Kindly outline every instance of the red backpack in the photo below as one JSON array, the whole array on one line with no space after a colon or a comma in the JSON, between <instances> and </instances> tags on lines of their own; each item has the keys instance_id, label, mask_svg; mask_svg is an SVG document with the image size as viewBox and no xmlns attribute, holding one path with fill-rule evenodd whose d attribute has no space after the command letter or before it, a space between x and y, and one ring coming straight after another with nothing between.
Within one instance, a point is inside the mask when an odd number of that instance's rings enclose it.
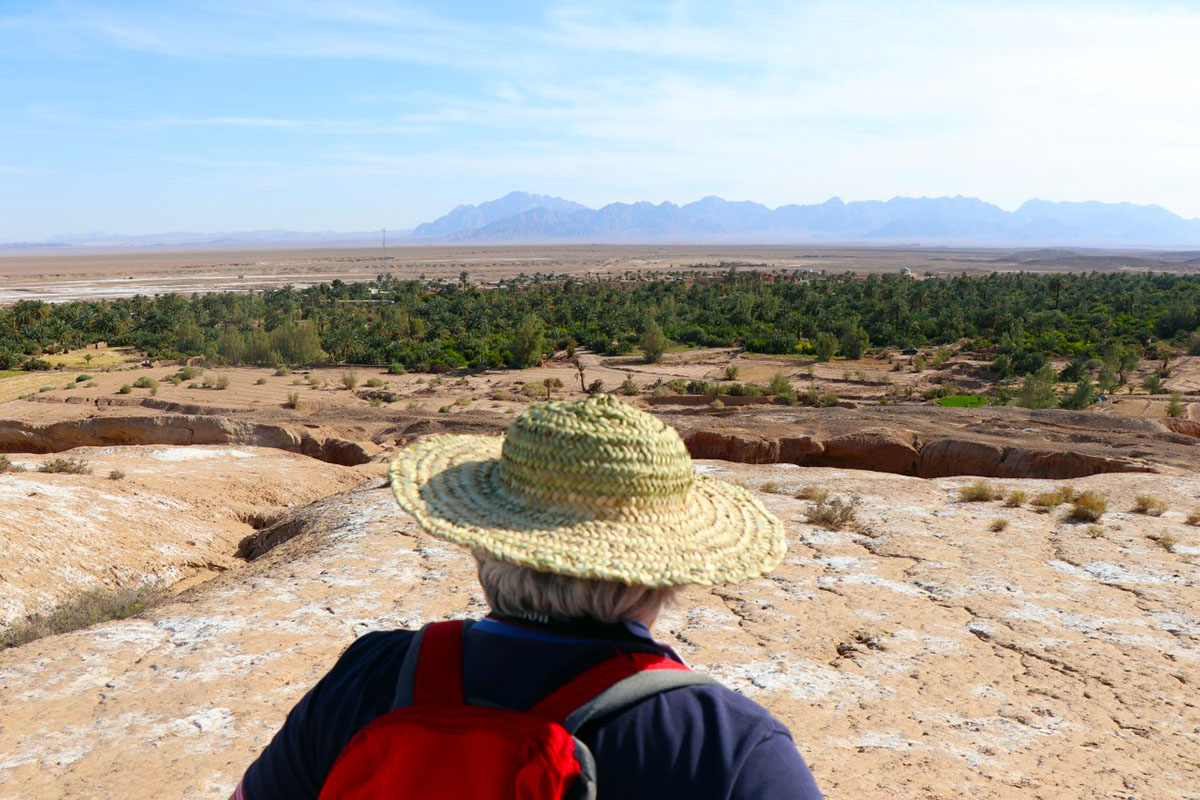
<instances>
[{"instance_id":1,"label":"red backpack","mask_svg":"<svg viewBox=\"0 0 1200 800\"><path fill-rule=\"evenodd\" d=\"M595 763L587 746L573 735L584 723L616 712L670 688L714 682L663 655L624 652L580 674L526 710L508 710L463 695L463 639L471 623L456 621L429 624L416 635L402 664L393 709L357 732L338 757L323 785L319 800L374 800L378 798L440 798L492 800L583 800L596 797Z\"/></svg>"}]
</instances>

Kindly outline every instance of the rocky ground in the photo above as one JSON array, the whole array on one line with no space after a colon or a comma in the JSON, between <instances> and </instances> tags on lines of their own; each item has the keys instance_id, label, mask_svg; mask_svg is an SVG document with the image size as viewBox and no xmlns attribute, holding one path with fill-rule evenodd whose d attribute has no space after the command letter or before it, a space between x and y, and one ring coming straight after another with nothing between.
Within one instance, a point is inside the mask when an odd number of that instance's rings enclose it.
<instances>
[{"instance_id":1,"label":"rocky ground","mask_svg":"<svg viewBox=\"0 0 1200 800\"><path fill-rule=\"evenodd\" d=\"M1064 520L1064 513L954 500L967 478L929 479L827 468L699 462L700 470L762 490L765 502L786 521L791 551L775 574L743 586L692 590L660 620L658 632L696 666L765 705L789 725L829 797L933 798L1200 797L1200 529L1187 525L1184 514L1200 504L1200 478L1192 474L1106 474L1070 481L1075 489L1105 493L1110 509L1094 528ZM143 615L41 640L0 653L0 797L27 798L223 798L296 700L354 638L370 630L483 612L468 556L415 530L378 480L294 511L285 543ZM860 503L855 526L838 531L805 522L813 502L792 497L811 485ZM1159 518L1130 512L1140 493L1152 493L1170 505ZM1034 494L1059 484L1026 479L992 481L996 488Z\"/></svg>"}]
</instances>

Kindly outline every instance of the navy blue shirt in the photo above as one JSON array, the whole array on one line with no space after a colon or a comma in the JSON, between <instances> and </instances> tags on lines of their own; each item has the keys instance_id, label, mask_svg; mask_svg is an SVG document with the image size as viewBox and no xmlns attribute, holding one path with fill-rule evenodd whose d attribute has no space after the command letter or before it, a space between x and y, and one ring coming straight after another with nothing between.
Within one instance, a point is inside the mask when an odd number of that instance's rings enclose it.
<instances>
[{"instance_id":1,"label":"navy blue shirt","mask_svg":"<svg viewBox=\"0 0 1200 800\"><path fill-rule=\"evenodd\" d=\"M755 798L818 800L821 796L787 729L758 704L720 685L702 685L674 688L583 727L577 733L595 755L599 798L634 800L682 797L697 800L747 800ZM316 798L338 755L356 732L391 709L400 667L414 633L409 630L367 633L351 645L328 674L295 706L271 743L245 773L242 789L247 800L293 800ZM585 670L619 653L662 653L678 659L669 648L653 641L644 625L610 625L588 622L548 625L490 617L472 627L466 636L464 680L467 694L512 709L525 709Z\"/></svg>"}]
</instances>

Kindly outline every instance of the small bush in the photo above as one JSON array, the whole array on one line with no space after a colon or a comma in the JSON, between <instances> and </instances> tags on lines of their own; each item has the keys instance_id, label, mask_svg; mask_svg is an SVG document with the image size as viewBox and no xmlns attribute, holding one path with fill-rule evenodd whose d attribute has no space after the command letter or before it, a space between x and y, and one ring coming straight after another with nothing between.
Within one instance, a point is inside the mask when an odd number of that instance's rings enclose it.
<instances>
[{"instance_id":1,"label":"small bush","mask_svg":"<svg viewBox=\"0 0 1200 800\"><path fill-rule=\"evenodd\" d=\"M41 473L86 474L92 474L92 468L84 461L80 459L66 459L58 458L43 463L37 467L37 471Z\"/></svg>"},{"instance_id":2,"label":"small bush","mask_svg":"<svg viewBox=\"0 0 1200 800\"><path fill-rule=\"evenodd\" d=\"M352 390L358 385L358 377L356 371L350 370L343 373L341 377L341 384L348 390Z\"/></svg>"},{"instance_id":3,"label":"small bush","mask_svg":"<svg viewBox=\"0 0 1200 800\"><path fill-rule=\"evenodd\" d=\"M179 377L180 381L189 381L204 373L203 368L192 366L185 366L174 374Z\"/></svg>"},{"instance_id":4,"label":"small bush","mask_svg":"<svg viewBox=\"0 0 1200 800\"><path fill-rule=\"evenodd\" d=\"M597 379L587 384L586 393L590 395L598 394L604 392L604 383L602 379Z\"/></svg>"},{"instance_id":5,"label":"small bush","mask_svg":"<svg viewBox=\"0 0 1200 800\"><path fill-rule=\"evenodd\" d=\"M1107 510L1107 501L1102 494L1093 490L1086 490L1077 494L1072 500L1073 506L1068 518L1081 521L1096 522Z\"/></svg>"},{"instance_id":6,"label":"small bush","mask_svg":"<svg viewBox=\"0 0 1200 800\"><path fill-rule=\"evenodd\" d=\"M472 404L473 398L467 395L463 395L456 398L455 405L462 406L466 406Z\"/></svg>"},{"instance_id":7,"label":"small bush","mask_svg":"<svg viewBox=\"0 0 1200 800\"><path fill-rule=\"evenodd\" d=\"M626 378L619 387L618 391L625 396L634 396L638 394L639 390L637 385L630 376Z\"/></svg>"},{"instance_id":8,"label":"small bush","mask_svg":"<svg viewBox=\"0 0 1200 800\"><path fill-rule=\"evenodd\" d=\"M388 374L395 375L403 375L407 372L405 368L401 363L395 362L391 363L387 369Z\"/></svg>"},{"instance_id":9,"label":"small bush","mask_svg":"<svg viewBox=\"0 0 1200 800\"><path fill-rule=\"evenodd\" d=\"M521 388L521 394L528 399L540 399L545 392L545 387L540 384L531 382L524 384Z\"/></svg>"},{"instance_id":10,"label":"small bush","mask_svg":"<svg viewBox=\"0 0 1200 800\"><path fill-rule=\"evenodd\" d=\"M1177 391L1171 393L1170 398L1165 410L1169 417L1176 418L1182 416L1184 409L1182 401L1182 394Z\"/></svg>"},{"instance_id":11,"label":"small bush","mask_svg":"<svg viewBox=\"0 0 1200 800\"><path fill-rule=\"evenodd\" d=\"M286 408L291 409L295 409L299 406L300 398L299 393L295 392L288 392L286 400L283 405Z\"/></svg>"},{"instance_id":12,"label":"small bush","mask_svg":"<svg viewBox=\"0 0 1200 800\"><path fill-rule=\"evenodd\" d=\"M43 386L39 388L39 393L43 393L55 390L55 386L46 385L48 386Z\"/></svg>"},{"instance_id":13,"label":"small bush","mask_svg":"<svg viewBox=\"0 0 1200 800\"><path fill-rule=\"evenodd\" d=\"M825 502L829 496L829 491L815 486L806 486L799 491L796 496L799 499L814 501L821 503Z\"/></svg>"},{"instance_id":14,"label":"small bush","mask_svg":"<svg viewBox=\"0 0 1200 800\"><path fill-rule=\"evenodd\" d=\"M1008 519L998 518L993 520L989 526L989 530L993 532L1003 532L1009 525Z\"/></svg>"},{"instance_id":15,"label":"small bush","mask_svg":"<svg viewBox=\"0 0 1200 800\"><path fill-rule=\"evenodd\" d=\"M1058 487L1058 491L1064 502L1073 502L1078 493L1074 487L1068 484L1063 484Z\"/></svg>"},{"instance_id":16,"label":"small bush","mask_svg":"<svg viewBox=\"0 0 1200 800\"><path fill-rule=\"evenodd\" d=\"M199 384L193 381L188 384L186 388L190 389L194 389L201 388Z\"/></svg>"},{"instance_id":17,"label":"small bush","mask_svg":"<svg viewBox=\"0 0 1200 800\"><path fill-rule=\"evenodd\" d=\"M371 397L368 402L371 407L381 407L384 403L381 397Z\"/></svg>"},{"instance_id":18,"label":"small bush","mask_svg":"<svg viewBox=\"0 0 1200 800\"><path fill-rule=\"evenodd\" d=\"M314 374L309 374L306 379L311 388L315 389L319 387L321 383L320 379Z\"/></svg>"},{"instance_id":19,"label":"small bush","mask_svg":"<svg viewBox=\"0 0 1200 800\"><path fill-rule=\"evenodd\" d=\"M23 621L0 633L0 647L15 647L43 637L76 630L106 621L129 618L143 612L168 595L159 587L141 586L89 591L62 605L49 614L29 616Z\"/></svg>"},{"instance_id":20,"label":"small bush","mask_svg":"<svg viewBox=\"0 0 1200 800\"><path fill-rule=\"evenodd\" d=\"M1019 490L1013 490L1007 497L1005 501L1005 506L1012 508L1020 507L1025 501L1027 496L1026 492Z\"/></svg>"},{"instance_id":21,"label":"small bush","mask_svg":"<svg viewBox=\"0 0 1200 800\"><path fill-rule=\"evenodd\" d=\"M764 493L769 493L778 494L783 492L781 485L775 481L767 481L760 486L759 490Z\"/></svg>"},{"instance_id":22,"label":"small bush","mask_svg":"<svg viewBox=\"0 0 1200 800\"><path fill-rule=\"evenodd\" d=\"M1150 516L1160 516L1168 509L1168 505L1163 501L1151 495L1137 495L1133 512Z\"/></svg>"},{"instance_id":23,"label":"small bush","mask_svg":"<svg viewBox=\"0 0 1200 800\"><path fill-rule=\"evenodd\" d=\"M452 408L448 405L443 405L438 409L438 413L444 413L442 414L448 413Z\"/></svg>"},{"instance_id":24,"label":"small bush","mask_svg":"<svg viewBox=\"0 0 1200 800\"><path fill-rule=\"evenodd\" d=\"M818 406L825 408L832 407L837 405L839 399L837 394L832 392L828 392L820 395L818 399Z\"/></svg>"},{"instance_id":25,"label":"small bush","mask_svg":"<svg viewBox=\"0 0 1200 800\"><path fill-rule=\"evenodd\" d=\"M510 391L502 389L496 389L491 392L489 396L493 401L514 402L518 402L522 401L522 397Z\"/></svg>"},{"instance_id":26,"label":"small bush","mask_svg":"<svg viewBox=\"0 0 1200 800\"><path fill-rule=\"evenodd\" d=\"M831 530L841 530L856 523L856 511L860 503L857 498L847 501L836 498L832 500L827 499L815 503L806 510L805 515L806 522Z\"/></svg>"},{"instance_id":27,"label":"small bush","mask_svg":"<svg viewBox=\"0 0 1200 800\"><path fill-rule=\"evenodd\" d=\"M367 380L365 385L370 388L380 388L385 386L385 382L381 379L377 377L374 377Z\"/></svg>"},{"instance_id":28,"label":"small bush","mask_svg":"<svg viewBox=\"0 0 1200 800\"><path fill-rule=\"evenodd\" d=\"M1102 526L1095 524L1087 526L1087 532L1091 538L1101 538L1104 534L1104 530Z\"/></svg>"},{"instance_id":29,"label":"small bush","mask_svg":"<svg viewBox=\"0 0 1200 800\"><path fill-rule=\"evenodd\" d=\"M24 472L24 467L13 463L7 455L0 454L0 473L15 472Z\"/></svg>"},{"instance_id":30,"label":"small bush","mask_svg":"<svg viewBox=\"0 0 1200 800\"><path fill-rule=\"evenodd\" d=\"M1196 526L1200 526L1200 510L1189 513L1186 520L1188 525Z\"/></svg>"},{"instance_id":31,"label":"small bush","mask_svg":"<svg viewBox=\"0 0 1200 800\"><path fill-rule=\"evenodd\" d=\"M278 377L286 376L291 374L291 370L285 365L277 365L274 375Z\"/></svg>"},{"instance_id":32,"label":"small bush","mask_svg":"<svg viewBox=\"0 0 1200 800\"><path fill-rule=\"evenodd\" d=\"M730 364L724 368L724 378L728 381L733 381L737 380L739 373L739 369L737 365Z\"/></svg>"},{"instance_id":33,"label":"small bush","mask_svg":"<svg viewBox=\"0 0 1200 800\"><path fill-rule=\"evenodd\" d=\"M75 382L78 383L88 381L93 379L93 376L88 374L80 374L75 378Z\"/></svg>"},{"instance_id":34,"label":"small bush","mask_svg":"<svg viewBox=\"0 0 1200 800\"><path fill-rule=\"evenodd\" d=\"M153 378L148 376L142 376L135 381L133 385L135 388L150 389L155 389L159 386L159 382Z\"/></svg>"},{"instance_id":35,"label":"small bush","mask_svg":"<svg viewBox=\"0 0 1200 800\"><path fill-rule=\"evenodd\" d=\"M1064 501L1062 494L1057 490L1055 491L1045 492L1035 495L1030 502L1033 507L1040 513L1046 513L1062 504Z\"/></svg>"},{"instance_id":36,"label":"small bush","mask_svg":"<svg viewBox=\"0 0 1200 800\"><path fill-rule=\"evenodd\" d=\"M228 376L222 375L216 379L214 388L217 390L224 390L228 388L230 384L230 380Z\"/></svg>"},{"instance_id":37,"label":"small bush","mask_svg":"<svg viewBox=\"0 0 1200 800\"><path fill-rule=\"evenodd\" d=\"M201 383L201 387L205 389L210 389L214 388L215 384L215 380L214 376L206 375L203 379Z\"/></svg>"},{"instance_id":38,"label":"small bush","mask_svg":"<svg viewBox=\"0 0 1200 800\"><path fill-rule=\"evenodd\" d=\"M260 377L255 381L255 385L264 385L267 383L267 379L264 377Z\"/></svg>"},{"instance_id":39,"label":"small bush","mask_svg":"<svg viewBox=\"0 0 1200 800\"><path fill-rule=\"evenodd\" d=\"M130 394L133 387L129 384L123 384L118 391L119 394Z\"/></svg>"},{"instance_id":40,"label":"small bush","mask_svg":"<svg viewBox=\"0 0 1200 800\"><path fill-rule=\"evenodd\" d=\"M108 478L115 481L124 479L126 475L123 471L116 469L109 471Z\"/></svg>"},{"instance_id":41,"label":"small bush","mask_svg":"<svg viewBox=\"0 0 1200 800\"><path fill-rule=\"evenodd\" d=\"M978 481L970 485L959 489L957 498L959 502L990 502L998 499L1002 496L1001 492L990 484L984 481Z\"/></svg>"}]
</instances>

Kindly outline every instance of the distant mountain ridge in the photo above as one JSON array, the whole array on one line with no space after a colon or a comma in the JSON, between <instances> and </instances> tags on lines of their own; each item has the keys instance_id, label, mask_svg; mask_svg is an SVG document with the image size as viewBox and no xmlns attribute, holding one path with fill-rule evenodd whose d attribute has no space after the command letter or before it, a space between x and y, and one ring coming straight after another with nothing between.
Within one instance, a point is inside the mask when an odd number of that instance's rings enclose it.
<instances>
[{"instance_id":1,"label":"distant mountain ridge","mask_svg":"<svg viewBox=\"0 0 1200 800\"><path fill-rule=\"evenodd\" d=\"M1013 213L973 197L896 198L886 201L843 201L836 197L817 205L784 205L774 209L751 201L732 202L713 196L680 206L669 202L612 203L596 210L558 197L513 192L498 200L476 206L461 205L445 216L414 228L411 238L423 240L490 242L533 242L567 240L606 243L653 241L797 242L818 241L989 244L1030 246L1048 244L1145 247L1200 244L1200 219L1186 219L1158 206L1124 203L1027 201Z\"/></svg>"}]
</instances>

